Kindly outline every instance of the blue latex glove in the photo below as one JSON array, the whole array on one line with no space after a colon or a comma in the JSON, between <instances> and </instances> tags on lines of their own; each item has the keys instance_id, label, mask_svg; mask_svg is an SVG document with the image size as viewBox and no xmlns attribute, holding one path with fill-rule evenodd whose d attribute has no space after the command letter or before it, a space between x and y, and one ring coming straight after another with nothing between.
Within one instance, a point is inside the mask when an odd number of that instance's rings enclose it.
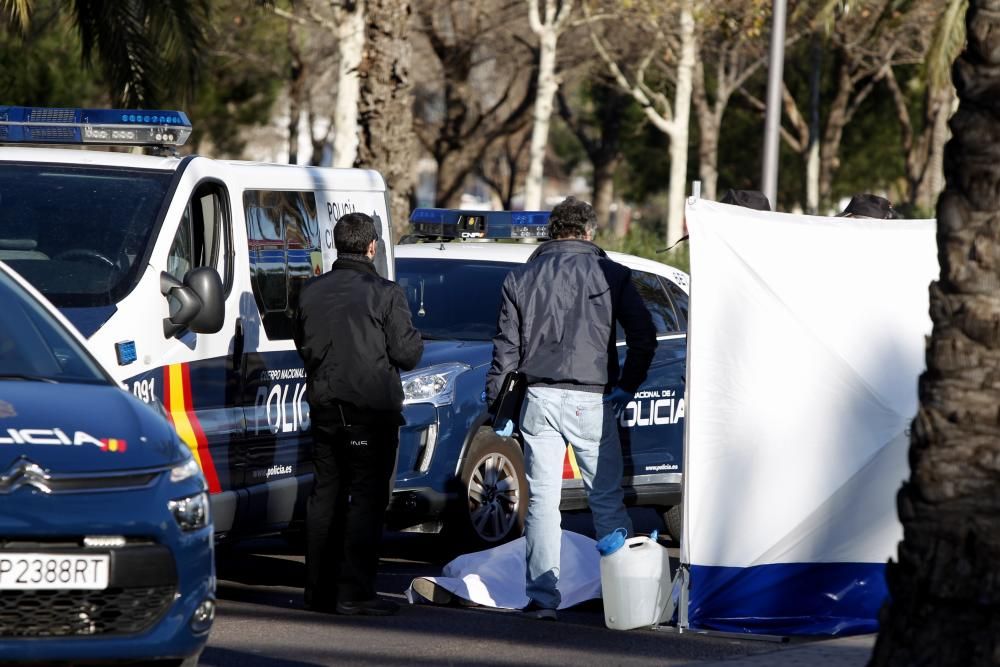
<instances>
[{"instance_id":1,"label":"blue latex glove","mask_svg":"<svg viewBox=\"0 0 1000 667\"><path fill-rule=\"evenodd\" d=\"M617 386L614 390L603 399L605 404L611 404L613 411L616 415L622 412L629 401L633 400L634 394L627 391Z\"/></svg>"},{"instance_id":2,"label":"blue latex glove","mask_svg":"<svg viewBox=\"0 0 1000 667\"><path fill-rule=\"evenodd\" d=\"M512 434L514 426L512 420L508 419L502 427L498 428L494 424L494 429L496 434L501 437L510 437Z\"/></svg>"}]
</instances>

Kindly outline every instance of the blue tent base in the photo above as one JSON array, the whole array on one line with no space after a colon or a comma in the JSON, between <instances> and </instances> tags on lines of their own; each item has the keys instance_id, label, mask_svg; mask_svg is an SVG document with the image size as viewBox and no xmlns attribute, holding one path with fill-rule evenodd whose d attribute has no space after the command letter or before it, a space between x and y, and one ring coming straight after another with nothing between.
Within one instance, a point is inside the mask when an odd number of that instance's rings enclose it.
<instances>
[{"instance_id":1,"label":"blue tent base","mask_svg":"<svg viewBox=\"0 0 1000 667\"><path fill-rule=\"evenodd\" d=\"M678 624L685 629L731 633L748 639L752 635L831 637L878 632L878 612L889 595L884 576L885 563L793 563L763 565L745 568L712 566L684 565L679 569L677 579L684 585L680 594Z\"/></svg>"}]
</instances>

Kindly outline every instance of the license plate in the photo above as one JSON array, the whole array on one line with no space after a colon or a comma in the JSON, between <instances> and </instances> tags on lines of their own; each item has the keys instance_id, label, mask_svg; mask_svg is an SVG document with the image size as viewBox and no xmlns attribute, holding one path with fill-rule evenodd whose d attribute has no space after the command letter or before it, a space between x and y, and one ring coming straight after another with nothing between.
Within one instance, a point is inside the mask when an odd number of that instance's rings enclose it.
<instances>
[{"instance_id":1,"label":"license plate","mask_svg":"<svg viewBox=\"0 0 1000 667\"><path fill-rule=\"evenodd\" d=\"M108 588L110 564L110 556L106 554L82 555L74 555L35 553L0 553L0 590L76 589L99 590Z\"/></svg>"}]
</instances>

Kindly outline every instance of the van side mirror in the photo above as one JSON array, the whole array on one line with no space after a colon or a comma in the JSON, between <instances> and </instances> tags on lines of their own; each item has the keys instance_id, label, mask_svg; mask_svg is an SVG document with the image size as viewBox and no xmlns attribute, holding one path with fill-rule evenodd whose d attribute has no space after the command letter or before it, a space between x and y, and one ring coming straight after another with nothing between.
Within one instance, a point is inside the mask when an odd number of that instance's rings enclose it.
<instances>
[{"instance_id":1,"label":"van side mirror","mask_svg":"<svg viewBox=\"0 0 1000 667\"><path fill-rule=\"evenodd\" d=\"M163 320L164 336L170 339L186 329L196 333L215 333L221 330L225 317L222 279L217 271L210 267L200 267L191 270L185 276L183 282L179 281L167 272L161 272L160 281L161 293L168 298L169 316Z\"/></svg>"}]
</instances>

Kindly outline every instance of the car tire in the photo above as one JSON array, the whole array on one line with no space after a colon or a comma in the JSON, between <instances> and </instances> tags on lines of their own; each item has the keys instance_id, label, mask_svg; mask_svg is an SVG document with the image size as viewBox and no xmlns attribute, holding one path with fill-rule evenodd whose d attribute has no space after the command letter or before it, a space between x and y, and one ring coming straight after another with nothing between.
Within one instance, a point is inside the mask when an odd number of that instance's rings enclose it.
<instances>
[{"instance_id":1,"label":"car tire","mask_svg":"<svg viewBox=\"0 0 1000 667\"><path fill-rule=\"evenodd\" d=\"M522 448L514 438L502 438L489 429L482 429L472 442L461 473L461 498L445 528L464 546L477 551L499 545L516 538L522 534L527 510L528 488Z\"/></svg>"},{"instance_id":2,"label":"car tire","mask_svg":"<svg viewBox=\"0 0 1000 667\"><path fill-rule=\"evenodd\" d=\"M679 504L665 508L661 508L661 517L667 532L675 541L680 543L683 525L683 505Z\"/></svg>"}]
</instances>

